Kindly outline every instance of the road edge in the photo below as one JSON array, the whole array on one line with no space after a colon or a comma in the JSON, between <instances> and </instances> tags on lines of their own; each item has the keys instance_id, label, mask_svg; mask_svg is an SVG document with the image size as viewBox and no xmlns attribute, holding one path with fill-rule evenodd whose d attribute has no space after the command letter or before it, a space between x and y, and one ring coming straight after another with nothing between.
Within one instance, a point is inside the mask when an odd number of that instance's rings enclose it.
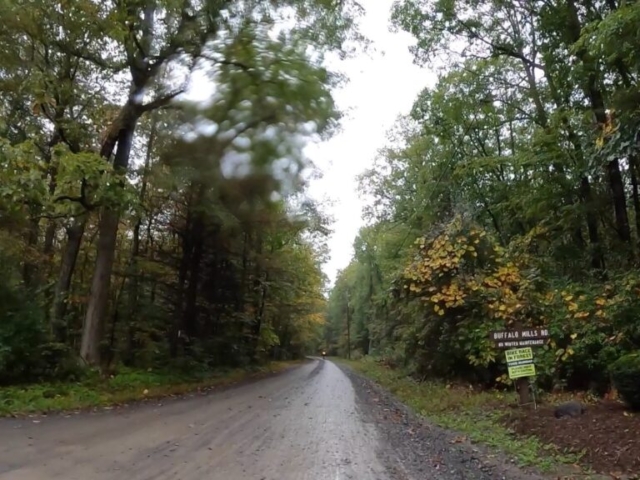
<instances>
[{"instance_id":1,"label":"road edge","mask_svg":"<svg viewBox=\"0 0 640 480\"><path fill-rule=\"evenodd\" d=\"M477 479L542 480L559 477L545 475L532 468L521 468L505 454L485 446L471 443L458 433L435 425L419 415L395 396L374 381L337 360L334 364L340 368L351 381L355 391L359 408L362 414L377 427L381 434L394 449L395 463L391 466L395 470L399 469L409 478L423 478L428 471L435 469L446 475L441 469L449 469L454 478Z\"/></svg>"},{"instance_id":2,"label":"road edge","mask_svg":"<svg viewBox=\"0 0 640 480\"><path fill-rule=\"evenodd\" d=\"M191 389L179 394L161 394L138 398L133 398L125 402L109 403L98 406L91 406L66 409L53 409L40 412L18 413L0 413L0 420L9 418L18 419L64 416L86 414L96 414L126 410L133 410L147 406L154 403L161 402L166 405L170 403L197 397L203 397L215 394L227 392L236 388L277 377L315 361L308 357L304 358L276 371L269 371L247 372L247 375L240 380L227 382L214 383L208 386L196 385Z\"/></svg>"}]
</instances>

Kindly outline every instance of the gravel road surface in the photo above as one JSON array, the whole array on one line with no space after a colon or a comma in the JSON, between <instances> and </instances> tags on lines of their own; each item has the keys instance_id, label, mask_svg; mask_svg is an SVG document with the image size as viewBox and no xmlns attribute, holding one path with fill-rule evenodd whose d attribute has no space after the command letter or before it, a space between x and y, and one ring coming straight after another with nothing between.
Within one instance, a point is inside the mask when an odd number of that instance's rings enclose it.
<instances>
[{"instance_id":1,"label":"gravel road surface","mask_svg":"<svg viewBox=\"0 0 640 480\"><path fill-rule=\"evenodd\" d=\"M497 468L482 461L477 453L450 444L444 433L425 430L421 422L405 412L390 396L386 397L366 381L328 361L315 360L300 367L276 376L213 394L89 414L0 420L0 480L165 480L367 480L482 479L505 478L523 480L533 478L518 471Z\"/></svg>"}]
</instances>

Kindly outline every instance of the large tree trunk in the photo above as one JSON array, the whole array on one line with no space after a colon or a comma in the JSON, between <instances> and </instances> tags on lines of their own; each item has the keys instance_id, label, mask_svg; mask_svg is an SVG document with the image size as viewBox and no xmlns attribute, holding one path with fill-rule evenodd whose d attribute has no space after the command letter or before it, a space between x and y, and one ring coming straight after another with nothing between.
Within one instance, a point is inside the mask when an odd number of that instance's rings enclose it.
<instances>
[{"instance_id":1,"label":"large tree trunk","mask_svg":"<svg viewBox=\"0 0 640 480\"><path fill-rule=\"evenodd\" d=\"M75 219L73 224L67 228L67 243L62 257L59 275L55 288L54 293L50 316L51 329L56 340L62 342L66 341L67 331L65 318L68 301L68 295L84 232L87 220L88 213Z\"/></svg>"},{"instance_id":2,"label":"large tree trunk","mask_svg":"<svg viewBox=\"0 0 640 480\"><path fill-rule=\"evenodd\" d=\"M100 344L104 327L104 323L107 313L110 283L115 255L115 250L120 214L117 208L111 208L105 207L102 212L99 222L99 233L96 262L84 326L80 354L84 361L91 365L99 365L101 360L100 353ZM117 149L114 161L114 169L121 174L127 170L138 115L132 115L120 131L117 142ZM129 103L125 108L134 106Z\"/></svg>"}]
</instances>

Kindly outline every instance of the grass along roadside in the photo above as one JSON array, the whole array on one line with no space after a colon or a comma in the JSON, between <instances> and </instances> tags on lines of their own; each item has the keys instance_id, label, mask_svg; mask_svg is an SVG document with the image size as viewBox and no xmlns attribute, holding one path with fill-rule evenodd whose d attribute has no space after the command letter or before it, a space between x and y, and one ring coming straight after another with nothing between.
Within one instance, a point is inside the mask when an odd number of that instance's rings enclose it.
<instances>
[{"instance_id":1,"label":"grass along roadside","mask_svg":"<svg viewBox=\"0 0 640 480\"><path fill-rule=\"evenodd\" d=\"M334 359L379 384L416 412L439 426L459 432L475 443L482 444L504 453L513 458L522 466L532 466L544 472L556 471L567 466L574 467L579 459L577 455L564 453L554 446L544 443L536 437L517 436L500 421L508 410L513 408L513 396L496 391L481 392L462 387L433 382L417 382L398 370L393 370L377 363L371 359L353 361Z\"/></svg>"},{"instance_id":2,"label":"grass along roadside","mask_svg":"<svg viewBox=\"0 0 640 480\"><path fill-rule=\"evenodd\" d=\"M107 378L89 374L82 381L71 383L45 383L4 387L0 387L0 416L15 416L114 406L140 401L178 395L227 386L246 380L255 379L287 370L304 362L298 361L274 362L257 367L219 370L188 375L182 373L148 370L121 369L118 374Z\"/></svg>"}]
</instances>

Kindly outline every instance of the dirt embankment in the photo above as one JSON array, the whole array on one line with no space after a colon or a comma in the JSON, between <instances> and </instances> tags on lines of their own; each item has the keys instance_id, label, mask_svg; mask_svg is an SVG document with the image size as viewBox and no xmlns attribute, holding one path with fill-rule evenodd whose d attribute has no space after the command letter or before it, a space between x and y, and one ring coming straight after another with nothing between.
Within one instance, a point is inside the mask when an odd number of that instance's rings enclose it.
<instances>
[{"instance_id":1,"label":"dirt embankment","mask_svg":"<svg viewBox=\"0 0 640 480\"><path fill-rule=\"evenodd\" d=\"M513 411L505 417L505 422L518 433L524 435L533 435L564 450L574 453L583 453L581 461L597 471L611 475L611 478L622 478L633 474L638 475L640 471L640 414L631 412L620 403L611 401L591 405L587 405L585 413L581 417L556 419L553 414L553 406L544 406L532 412Z\"/></svg>"}]
</instances>

